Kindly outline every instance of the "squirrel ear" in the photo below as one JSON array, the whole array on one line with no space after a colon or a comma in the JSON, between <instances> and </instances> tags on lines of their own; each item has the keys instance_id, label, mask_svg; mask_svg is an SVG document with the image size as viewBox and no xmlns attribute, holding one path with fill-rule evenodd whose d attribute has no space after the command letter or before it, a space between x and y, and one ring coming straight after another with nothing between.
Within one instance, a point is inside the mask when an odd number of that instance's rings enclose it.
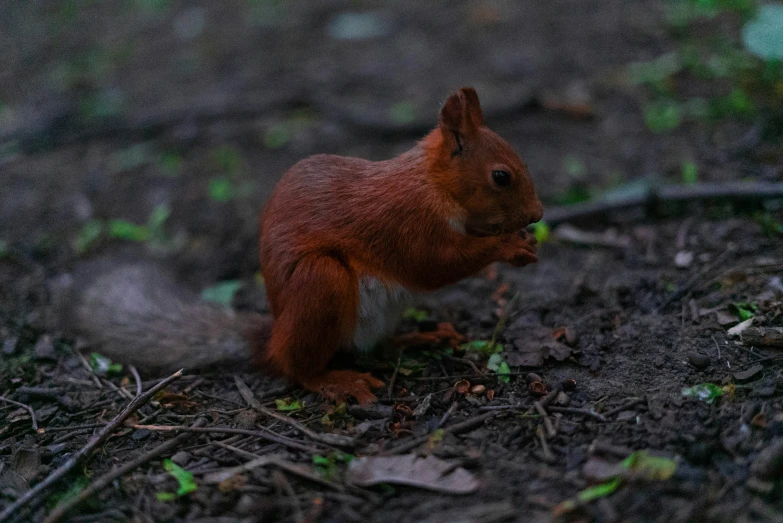
<instances>
[{"instance_id":1,"label":"squirrel ear","mask_svg":"<svg viewBox=\"0 0 783 523\"><path fill-rule=\"evenodd\" d=\"M440 126L446 130L464 135L474 131L483 124L483 117L478 96L474 88L469 87L465 87L450 96L441 109L439 121Z\"/></svg>"}]
</instances>

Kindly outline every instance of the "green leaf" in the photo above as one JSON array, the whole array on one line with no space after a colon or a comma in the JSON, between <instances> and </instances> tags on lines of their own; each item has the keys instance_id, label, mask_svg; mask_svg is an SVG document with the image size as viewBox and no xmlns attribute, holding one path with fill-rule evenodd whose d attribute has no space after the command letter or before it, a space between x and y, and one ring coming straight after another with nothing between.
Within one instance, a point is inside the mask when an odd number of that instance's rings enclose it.
<instances>
[{"instance_id":1,"label":"green leaf","mask_svg":"<svg viewBox=\"0 0 783 523\"><path fill-rule=\"evenodd\" d=\"M682 62L677 52L672 52L663 55L653 60L646 62L639 62L630 64L626 72L627 77L630 83L635 84L650 84L654 85L659 84L667 80L672 76L682 70Z\"/></svg>"},{"instance_id":2,"label":"green leaf","mask_svg":"<svg viewBox=\"0 0 783 523\"><path fill-rule=\"evenodd\" d=\"M282 411L294 411L303 409L304 405L299 400L277 399L276 398L275 402L277 410Z\"/></svg>"},{"instance_id":3,"label":"green leaf","mask_svg":"<svg viewBox=\"0 0 783 523\"><path fill-rule=\"evenodd\" d=\"M425 321L428 317L428 312L425 310L413 308L407 308L403 314L403 318L408 319L412 319L417 322Z\"/></svg>"},{"instance_id":4,"label":"green leaf","mask_svg":"<svg viewBox=\"0 0 783 523\"><path fill-rule=\"evenodd\" d=\"M576 497L582 502L589 502L609 495L616 491L622 482L622 478L618 476L604 483L587 488L580 492Z\"/></svg>"},{"instance_id":5,"label":"green leaf","mask_svg":"<svg viewBox=\"0 0 783 523\"><path fill-rule=\"evenodd\" d=\"M202 290L200 299L228 307L230 306L236 293L242 286L242 280L227 280Z\"/></svg>"},{"instance_id":6,"label":"green leaf","mask_svg":"<svg viewBox=\"0 0 783 523\"><path fill-rule=\"evenodd\" d=\"M108 358L98 353L91 353L89 362L92 369L97 375L102 376L115 375L122 372L122 365L118 363L114 363Z\"/></svg>"},{"instance_id":7,"label":"green leaf","mask_svg":"<svg viewBox=\"0 0 783 523\"><path fill-rule=\"evenodd\" d=\"M137 225L125 220L116 219L108 221L108 233L110 237L120 239L135 241L145 241L148 236L148 229L144 226Z\"/></svg>"},{"instance_id":8,"label":"green leaf","mask_svg":"<svg viewBox=\"0 0 783 523\"><path fill-rule=\"evenodd\" d=\"M463 344L460 348L466 351L473 351L480 352L486 354L493 354L501 352L503 348L502 344L495 343L494 345L491 344L491 340L473 340L473 341Z\"/></svg>"},{"instance_id":9,"label":"green leaf","mask_svg":"<svg viewBox=\"0 0 783 523\"><path fill-rule=\"evenodd\" d=\"M758 10L756 17L742 28L741 35L743 44L753 54L765 60L783 59L783 5L775 3L761 6Z\"/></svg>"},{"instance_id":10,"label":"green leaf","mask_svg":"<svg viewBox=\"0 0 783 523\"><path fill-rule=\"evenodd\" d=\"M734 314L742 321L755 317L755 313L758 309L757 305L751 303L743 302L736 302L738 303L733 303L728 306L729 310Z\"/></svg>"},{"instance_id":11,"label":"green leaf","mask_svg":"<svg viewBox=\"0 0 783 523\"><path fill-rule=\"evenodd\" d=\"M234 198L235 194L234 185L228 178L222 177L214 178L209 181L209 189L208 189L210 198L219 202L227 202Z\"/></svg>"},{"instance_id":12,"label":"green leaf","mask_svg":"<svg viewBox=\"0 0 783 523\"><path fill-rule=\"evenodd\" d=\"M165 238L165 232L163 227L172 212L167 204L158 204L152 211L148 217L147 225L149 236L157 239L161 239Z\"/></svg>"},{"instance_id":13,"label":"green leaf","mask_svg":"<svg viewBox=\"0 0 783 523\"><path fill-rule=\"evenodd\" d=\"M544 222L537 222L532 225L533 229L533 233L536 239L539 244L546 242L550 236L550 229L548 225Z\"/></svg>"},{"instance_id":14,"label":"green leaf","mask_svg":"<svg viewBox=\"0 0 783 523\"><path fill-rule=\"evenodd\" d=\"M686 397L706 402L708 404L712 404L715 399L725 394L722 388L712 383L704 383L681 389L681 394Z\"/></svg>"},{"instance_id":15,"label":"green leaf","mask_svg":"<svg viewBox=\"0 0 783 523\"><path fill-rule=\"evenodd\" d=\"M104 229L104 223L100 220L95 219L87 222L83 225L77 234L74 244L74 248L78 254L82 254L88 251L90 246L100 237Z\"/></svg>"},{"instance_id":16,"label":"green leaf","mask_svg":"<svg viewBox=\"0 0 783 523\"><path fill-rule=\"evenodd\" d=\"M679 106L675 101L667 99L664 99L649 103L644 106L644 116L647 127L655 134L662 134L673 130L679 127L682 122L682 111Z\"/></svg>"},{"instance_id":17,"label":"green leaf","mask_svg":"<svg viewBox=\"0 0 783 523\"><path fill-rule=\"evenodd\" d=\"M697 167L695 163L691 161L685 161L682 165L682 179L685 184L692 185L698 183L698 171Z\"/></svg>"},{"instance_id":18,"label":"green leaf","mask_svg":"<svg viewBox=\"0 0 783 523\"><path fill-rule=\"evenodd\" d=\"M505 362L500 354L496 353L490 356L487 363L487 368L498 375L498 380L503 383L509 383L510 379L509 375L511 371L507 363Z\"/></svg>"},{"instance_id":19,"label":"green leaf","mask_svg":"<svg viewBox=\"0 0 783 523\"><path fill-rule=\"evenodd\" d=\"M178 488L175 493L169 492L161 492L156 494L156 498L160 501L171 501L195 491L198 487L193 477L193 474L187 471L169 459L163 460L163 468L178 481Z\"/></svg>"},{"instance_id":20,"label":"green leaf","mask_svg":"<svg viewBox=\"0 0 783 523\"><path fill-rule=\"evenodd\" d=\"M641 477L648 480L659 481L664 481L669 479L675 474L677 467L677 463L673 459L662 457L652 456L646 451L637 451L628 456L622 463L622 467L631 472L637 477Z\"/></svg>"}]
</instances>

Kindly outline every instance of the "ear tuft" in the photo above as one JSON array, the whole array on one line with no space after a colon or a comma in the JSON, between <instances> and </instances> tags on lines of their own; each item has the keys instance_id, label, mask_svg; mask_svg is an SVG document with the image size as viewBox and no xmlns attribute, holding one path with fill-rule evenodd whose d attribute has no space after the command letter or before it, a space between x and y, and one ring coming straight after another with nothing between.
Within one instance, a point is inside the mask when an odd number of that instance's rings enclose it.
<instances>
[{"instance_id":1,"label":"ear tuft","mask_svg":"<svg viewBox=\"0 0 783 523\"><path fill-rule=\"evenodd\" d=\"M450 96L442 107L440 114L440 126L449 131L465 135L474 131L483 124L483 117L478 96L474 88L465 87Z\"/></svg>"}]
</instances>

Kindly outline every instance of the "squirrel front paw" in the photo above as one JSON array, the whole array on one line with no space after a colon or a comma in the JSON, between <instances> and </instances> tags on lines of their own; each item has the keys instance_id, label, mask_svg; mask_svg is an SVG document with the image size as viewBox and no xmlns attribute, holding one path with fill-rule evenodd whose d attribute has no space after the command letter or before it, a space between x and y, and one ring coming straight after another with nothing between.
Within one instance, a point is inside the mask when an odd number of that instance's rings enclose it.
<instances>
[{"instance_id":1,"label":"squirrel front paw","mask_svg":"<svg viewBox=\"0 0 783 523\"><path fill-rule=\"evenodd\" d=\"M377 399L371 389L383 386L383 382L375 378L368 373L360 373L348 370L332 370L320 376L301 381L303 388L318 393L322 396L337 403L344 401L348 397L354 397L360 405L372 403Z\"/></svg>"},{"instance_id":2,"label":"squirrel front paw","mask_svg":"<svg viewBox=\"0 0 783 523\"><path fill-rule=\"evenodd\" d=\"M536 245L537 241L534 235L523 229L517 233L506 235L503 237L502 256L501 260L515 266L522 266L537 262Z\"/></svg>"}]
</instances>

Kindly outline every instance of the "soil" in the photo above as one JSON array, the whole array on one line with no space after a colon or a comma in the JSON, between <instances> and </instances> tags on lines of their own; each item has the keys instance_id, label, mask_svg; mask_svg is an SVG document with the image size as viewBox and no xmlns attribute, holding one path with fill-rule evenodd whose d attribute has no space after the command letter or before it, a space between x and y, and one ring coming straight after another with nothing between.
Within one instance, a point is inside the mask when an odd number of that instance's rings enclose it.
<instances>
[{"instance_id":1,"label":"soil","mask_svg":"<svg viewBox=\"0 0 783 523\"><path fill-rule=\"evenodd\" d=\"M679 182L683 160L697 164L700 180L781 179L781 148L760 141L757 122L728 120L712 126L689 123L664 136L648 131L640 108L645 93L621 80L628 63L655 58L673 47L659 2L427 2L361 3L204 2L185 5L150 0L131 3L6 3L0 7L0 143L0 358L0 396L32 408L0 400L0 509L66 462L137 393L131 369L101 377L78 356L100 350L64 336L52 321L46 283L96 255L124 253L158 259L196 291L229 279L244 282L233 306L264 310L263 293L253 279L258 269L257 213L285 168L307 155L324 152L382 159L406 150L435 120L440 102L457 86L474 84L482 98L489 125L520 150L548 207L575 189L601 190L626 181ZM637 450L677 464L671 478L625 475L613 493L578 504L559 518L570 521L783 521L783 354L780 349L746 346L727 332L739 320L737 304L750 303L757 327L783 325L783 242L752 214L730 206L686 206L655 220L639 211L577 226L622 239L613 247L557 241L557 234L540 246L538 264L522 269L496 267L418 301L428 319L406 321L400 332L431 328L433 321L450 322L471 340L490 340L501 318L509 316L498 338L512 372L507 383L486 368L488 354L431 347L351 362L394 385L368 410L349 405L347 411L246 369L185 375L133 415L136 424L262 430L300 442L299 448L247 434L197 433L114 481L68 514L70 521L547 521L578 493L607 480L607 471ZM421 436L425 441L402 453L430 454L462 467L479 481L476 491L458 496L400 484L360 487L349 482L344 456L293 426L252 409L237 387L237 375L268 408L299 399L302 409L282 412L317 432L353 436L355 457L389 455ZM88 461L16 514L19 520L39 521L85 484L172 438L172 433L124 426L103 443ZM86 222L119 219L142 225L159 204L169 209L166 246L101 237L82 253L75 247ZM215 485L206 475L250 461L249 454L274 455L287 465L258 467ZM161 465L168 457L193 474L199 489L168 502L156 495L177 490L177 482ZM724 393L712 403L683 396L683 388L711 382ZM339 39L351 31L375 32L364 40ZM371 12L372 18L339 18L340 12ZM455 425L490 414L471 427L450 432ZM142 375L145 391L157 381ZM230 198L215 192L229 186Z\"/></svg>"}]
</instances>

